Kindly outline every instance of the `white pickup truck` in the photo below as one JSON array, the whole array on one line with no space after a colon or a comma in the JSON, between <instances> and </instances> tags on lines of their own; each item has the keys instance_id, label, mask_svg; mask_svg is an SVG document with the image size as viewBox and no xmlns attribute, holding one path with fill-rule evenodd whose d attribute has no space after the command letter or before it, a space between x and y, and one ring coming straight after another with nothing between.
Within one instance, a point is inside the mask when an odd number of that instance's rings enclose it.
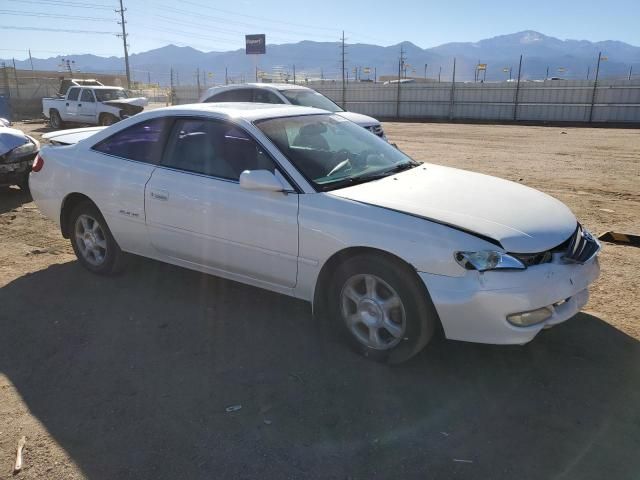
<instances>
[{"instance_id":1,"label":"white pickup truck","mask_svg":"<svg viewBox=\"0 0 640 480\"><path fill-rule=\"evenodd\" d=\"M68 89L64 98L43 98L42 103L44 116L49 119L50 126L55 129L64 128L66 123L89 124L107 126L142 111L149 101L144 97L134 98L128 98L126 91L122 87L102 86L76 86Z\"/></svg>"}]
</instances>

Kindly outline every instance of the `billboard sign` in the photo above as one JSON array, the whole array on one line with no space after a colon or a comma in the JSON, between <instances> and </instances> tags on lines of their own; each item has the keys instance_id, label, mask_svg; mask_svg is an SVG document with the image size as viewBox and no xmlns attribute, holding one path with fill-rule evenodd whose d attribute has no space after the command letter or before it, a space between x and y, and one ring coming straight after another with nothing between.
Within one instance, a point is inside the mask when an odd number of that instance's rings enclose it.
<instances>
[{"instance_id":1,"label":"billboard sign","mask_svg":"<svg viewBox=\"0 0 640 480\"><path fill-rule=\"evenodd\" d=\"M266 38L265 34L254 34L245 36L246 44L246 55L255 54L266 54Z\"/></svg>"}]
</instances>

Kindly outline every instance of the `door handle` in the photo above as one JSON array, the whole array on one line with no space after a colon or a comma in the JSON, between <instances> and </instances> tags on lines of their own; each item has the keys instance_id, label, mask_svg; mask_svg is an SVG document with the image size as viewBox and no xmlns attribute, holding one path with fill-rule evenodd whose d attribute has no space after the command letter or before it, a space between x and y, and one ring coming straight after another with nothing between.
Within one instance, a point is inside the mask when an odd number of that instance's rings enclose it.
<instances>
[{"instance_id":1,"label":"door handle","mask_svg":"<svg viewBox=\"0 0 640 480\"><path fill-rule=\"evenodd\" d=\"M151 190L150 192L150 196L155 199L158 200L167 201L169 198L169 192L165 190Z\"/></svg>"},{"instance_id":2,"label":"door handle","mask_svg":"<svg viewBox=\"0 0 640 480\"><path fill-rule=\"evenodd\" d=\"M78 104L78 107L81 107L82 105L83 104Z\"/></svg>"},{"instance_id":3,"label":"door handle","mask_svg":"<svg viewBox=\"0 0 640 480\"><path fill-rule=\"evenodd\" d=\"M66 104L67 108L69 105L68 101Z\"/></svg>"}]
</instances>

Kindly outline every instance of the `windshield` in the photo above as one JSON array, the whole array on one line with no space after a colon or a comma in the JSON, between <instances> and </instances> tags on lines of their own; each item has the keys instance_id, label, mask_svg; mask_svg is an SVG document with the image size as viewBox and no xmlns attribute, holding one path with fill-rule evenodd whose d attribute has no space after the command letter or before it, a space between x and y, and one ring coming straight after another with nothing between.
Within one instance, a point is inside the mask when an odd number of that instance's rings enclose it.
<instances>
[{"instance_id":1,"label":"windshield","mask_svg":"<svg viewBox=\"0 0 640 480\"><path fill-rule=\"evenodd\" d=\"M325 96L312 90L300 89L293 89L289 90L280 90L280 93L283 95L294 105L318 108L332 112L342 112L344 110Z\"/></svg>"},{"instance_id":2,"label":"windshield","mask_svg":"<svg viewBox=\"0 0 640 480\"><path fill-rule=\"evenodd\" d=\"M122 99L128 98L126 92L122 89L95 89L94 91L98 101L102 102L107 101Z\"/></svg>"},{"instance_id":3,"label":"windshield","mask_svg":"<svg viewBox=\"0 0 640 480\"><path fill-rule=\"evenodd\" d=\"M289 159L298 170L319 190L324 191L373 180L418 164L396 148L365 129L337 115L308 115L264 120L255 123L262 131Z\"/></svg>"}]
</instances>

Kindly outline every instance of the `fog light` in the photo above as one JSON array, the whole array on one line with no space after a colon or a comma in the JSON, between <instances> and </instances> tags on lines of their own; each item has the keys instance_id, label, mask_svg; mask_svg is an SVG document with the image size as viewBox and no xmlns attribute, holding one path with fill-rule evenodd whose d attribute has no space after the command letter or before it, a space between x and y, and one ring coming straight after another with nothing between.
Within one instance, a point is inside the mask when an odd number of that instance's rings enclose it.
<instances>
[{"instance_id":1,"label":"fog light","mask_svg":"<svg viewBox=\"0 0 640 480\"><path fill-rule=\"evenodd\" d=\"M531 311L507 315L507 320L513 325L521 327L530 326L544 321L550 318L553 314L552 309L548 307L544 307L539 309Z\"/></svg>"}]
</instances>

